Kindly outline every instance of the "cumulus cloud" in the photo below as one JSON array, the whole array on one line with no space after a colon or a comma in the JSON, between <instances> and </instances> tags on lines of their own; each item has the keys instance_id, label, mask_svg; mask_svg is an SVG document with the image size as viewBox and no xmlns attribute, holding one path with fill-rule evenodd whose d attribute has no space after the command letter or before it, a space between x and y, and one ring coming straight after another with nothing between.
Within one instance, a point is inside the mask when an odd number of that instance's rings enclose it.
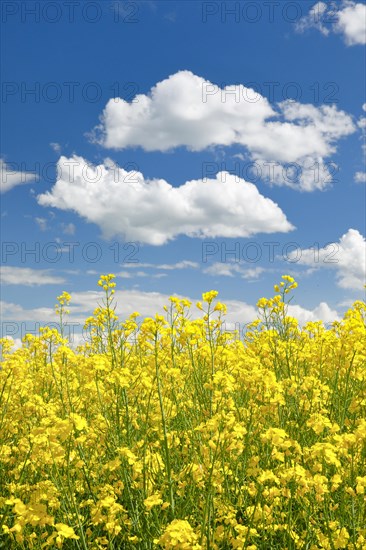
<instances>
[{"instance_id":1,"label":"cumulus cloud","mask_svg":"<svg viewBox=\"0 0 366 550\"><path fill-rule=\"evenodd\" d=\"M17 304L8 302L1 302L0 306L3 313L3 319L8 322L8 328L13 338L21 336L30 331L36 331L38 326L48 325L58 328L58 320L53 308L44 307L32 309L26 309ZM146 292L133 289L131 290L116 290L115 296L116 300L116 313L122 321L135 311L140 312L140 319L153 316L157 313L165 315L163 307L169 304L169 295L156 292ZM71 303L68 308L70 311L64 329L65 336L69 337L75 343L83 343L81 334L85 319L93 312L97 303L102 303L103 293L99 291L85 291L73 293ZM237 330L242 334L247 324L251 322L257 318L257 308L243 301L235 300L224 300L219 294L219 298L227 305L228 313L225 317L223 330ZM302 325L309 321L322 320L325 324L339 319L338 313L330 308L327 303L323 302L311 310L307 309L299 305L290 305L288 314L297 318ZM201 296L196 298L187 297L192 303L192 318L200 318L202 314L194 305ZM186 296L176 295L180 298L187 298ZM9 324L15 322L15 326Z\"/></svg>"},{"instance_id":2,"label":"cumulus cloud","mask_svg":"<svg viewBox=\"0 0 366 550\"><path fill-rule=\"evenodd\" d=\"M61 284L66 281L61 277L55 276L51 274L51 270L47 270L27 268L18 267L2 266L0 270L0 278L2 284L11 285L38 286L52 284Z\"/></svg>"},{"instance_id":3,"label":"cumulus cloud","mask_svg":"<svg viewBox=\"0 0 366 550\"><path fill-rule=\"evenodd\" d=\"M13 352L21 348L22 347L22 343L21 338L14 338L10 335L5 335L4 338L5 338L11 342L12 346L12 347L11 351Z\"/></svg>"},{"instance_id":4,"label":"cumulus cloud","mask_svg":"<svg viewBox=\"0 0 366 550\"><path fill-rule=\"evenodd\" d=\"M366 240L358 230L350 229L340 238L339 242L330 243L325 247L318 250L312 248L293 251L289 256L291 260L303 265L307 265L317 269L327 268L336 270L337 282L339 286L346 289L361 290L366 282Z\"/></svg>"},{"instance_id":5,"label":"cumulus cloud","mask_svg":"<svg viewBox=\"0 0 366 550\"><path fill-rule=\"evenodd\" d=\"M335 31L341 33L348 45L361 45L366 44L366 4L351 2L344 2L344 8L338 12L338 20L335 25Z\"/></svg>"},{"instance_id":6,"label":"cumulus cloud","mask_svg":"<svg viewBox=\"0 0 366 550\"><path fill-rule=\"evenodd\" d=\"M300 326L304 326L308 322L323 321L324 324L329 324L342 318L337 311L333 309L325 302L320 302L317 306L312 309L305 308L300 305L295 305L289 304L288 309L288 315L297 319ZM242 331L245 327L246 324L251 323L254 319L258 317L257 311L255 307L249 305L244 302L233 300L224 300L228 308L228 314L226 318L226 325L229 330L233 330L237 328Z\"/></svg>"},{"instance_id":7,"label":"cumulus cloud","mask_svg":"<svg viewBox=\"0 0 366 550\"><path fill-rule=\"evenodd\" d=\"M4 193L12 189L17 186L25 184L36 180L37 176L35 173L19 170L19 166L15 163L6 164L4 160L0 158L0 192Z\"/></svg>"},{"instance_id":8,"label":"cumulus cloud","mask_svg":"<svg viewBox=\"0 0 366 550\"><path fill-rule=\"evenodd\" d=\"M336 151L336 144L339 139L354 132L356 127L350 116L333 105L324 105L319 107L290 100L282 101L274 107L265 97L244 85L226 86L222 88L186 70L177 72L154 86L148 94L138 94L130 104L122 99L111 99L107 104L101 117L101 124L94 129L94 139L107 148L120 149L131 147L141 147L147 151L166 151L182 146L192 151L200 151L217 146L242 145L252 161L279 164L283 169L289 163L298 165L297 178L288 180L282 172L270 182L306 191L325 187L330 183L329 172L325 170L322 180L309 183L309 178L314 179L314 164L325 165L326 159Z\"/></svg>"},{"instance_id":9,"label":"cumulus cloud","mask_svg":"<svg viewBox=\"0 0 366 550\"><path fill-rule=\"evenodd\" d=\"M366 4L349 0L343 0L339 5L332 2L325 3L321 1L316 3L310 10L309 13L300 20L297 26L297 30L301 32L310 28L317 28L323 35L327 36L332 32L342 35L344 42L349 46L358 45L362 45L366 43Z\"/></svg>"},{"instance_id":10,"label":"cumulus cloud","mask_svg":"<svg viewBox=\"0 0 366 550\"><path fill-rule=\"evenodd\" d=\"M52 190L38 196L39 205L73 211L88 221L97 224L101 229L104 237L109 239L117 235L127 241L137 241L153 245L162 245L180 235L192 237L246 237L259 233L288 232L294 228L277 204L260 194L256 186L227 173L224 182L220 174L214 179L188 181L179 187L174 187L163 179L145 179L142 173L115 169L105 165L91 166L81 157L74 156L70 159L62 156L58 163L58 178Z\"/></svg>"},{"instance_id":11,"label":"cumulus cloud","mask_svg":"<svg viewBox=\"0 0 366 550\"><path fill-rule=\"evenodd\" d=\"M0 307L2 314L2 319L6 321L18 323L19 330L25 330L29 332L35 327L27 327L26 324L27 321L38 323L42 326L53 322L57 322L57 317L54 308L44 307L40 307L32 309L27 309L20 305L12 302L0 301ZM84 318L80 318L80 323L84 321ZM13 330L11 326L9 329Z\"/></svg>"},{"instance_id":12,"label":"cumulus cloud","mask_svg":"<svg viewBox=\"0 0 366 550\"><path fill-rule=\"evenodd\" d=\"M326 324L341 319L336 310L331 309L326 302L322 302L312 310L307 309L302 307L298 305L288 305L288 315L296 318L299 322L300 326L304 325L308 322L313 322L321 320Z\"/></svg>"},{"instance_id":13,"label":"cumulus cloud","mask_svg":"<svg viewBox=\"0 0 366 550\"><path fill-rule=\"evenodd\" d=\"M133 290L116 290L115 294L116 306L116 313L120 316L122 320L128 317L131 313L138 311L142 317L153 316L155 313L164 314L163 306L169 304L169 295L156 292L145 292L132 289ZM71 298L71 302L68 308L70 312L66 320L69 323L79 324L81 329L84 324L85 319L93 312L97 304L102 303L104 295L102 291L94 291L73 292ZM4 320L15 321L30 321L39 322L41 325L52 322L57 322L57 317L53 308L43 307L31 309L26 309L18 304L7 302L1 302L1 308Z\"/></svg>"},{"instance_id":14,"label":"cumulus cloud","mask_svg":"<svg viewBox=\"0 0 366 550\"><path fill-rule=\"evenodd\" d=\"M332 162L327 162L321 157L304 157L300 162L288 163L284 165L279 162L256 159L255 164L252 170L256 178L260 175L263 180L272 185L284 185L293 189L305 192L312 192L316 190L322 191L332 184L334 175L338 172L338 166Z\"/></svg>"}]
</instances>

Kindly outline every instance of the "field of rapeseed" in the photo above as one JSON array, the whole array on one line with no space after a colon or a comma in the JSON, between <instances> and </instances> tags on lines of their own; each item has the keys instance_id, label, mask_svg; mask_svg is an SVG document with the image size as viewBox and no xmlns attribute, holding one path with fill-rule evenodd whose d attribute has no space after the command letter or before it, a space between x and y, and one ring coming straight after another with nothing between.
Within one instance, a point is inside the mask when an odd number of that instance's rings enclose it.
<instances>
[{"instance_id":1,"label":"field of rapeseed","mask_svg":"<svg viewBox=\"0 0 366 550\"><path fill-rule=\"evenodd\" d=\"M137 312L121 323L114 314L114 277L106 274L98 282L105 292L105 299L86 322L91 340L73 351L61 331L44 327L39 337L26 335L22 348L11 353L8 340L3 340L3 357L0 373L0 548L9 549L189 549L305 550L366 549L366 304L358 300L342 319L327 330L320 321L299 328L296 320L286 315L288 298L297 285L291 277L284 276L271 299L260 298L257 317L242 340L222 330L226 307L216 300L216 291L205 292L198 306L199 318L191 319L191 302L172 297L165 316L156 315L137 324ZM70 298L66 292L58 298L58 313L63 324Z\"/></svg>"}]
</instances>

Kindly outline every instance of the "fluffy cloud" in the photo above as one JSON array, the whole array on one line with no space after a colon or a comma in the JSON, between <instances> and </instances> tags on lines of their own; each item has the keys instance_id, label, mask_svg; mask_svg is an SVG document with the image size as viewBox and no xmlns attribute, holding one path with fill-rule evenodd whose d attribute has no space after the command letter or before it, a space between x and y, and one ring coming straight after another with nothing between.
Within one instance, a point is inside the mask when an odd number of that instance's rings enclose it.
<instances>
[{"instance_id":1,"label":"fluffy cloud","mask_svg":"<svg viewBox=\"0 0 366 550\"><path fill-rule=\"evenodd\" d=\"M50 270L35 269L18 267L2 266L0 270L0 278L2 284L13 285L38 286L52 284L61 284L66 281L61 277L55 276L50 273Z\"/></svg>"},{"instance_id":2,"label":"fluffy cloud","mask_svg":"<svg viewBox=\"0 0 366 550\"><path fill-rule=\"evenodd\" d=\"M33 173L19 170L15 163L6 164L4 160L0 158L0 192L4 193L8 191L17 186L25 184L36 180L37 175Z\"/></svg>"},{"instance_id":3,"label":"fluffy cloud","mask_svg":"<svg viewBox=\"0 0 366 550\"><path fill-rule=\"evenodd\" d=\"M216 146L242 145L253 162L279 164L281 170L271 183L280 184L307 191L326 187L331 180L329 172L325 170L320 184L314 176L314 164L325 167L325 159L335 152L337 140L354 132L356 128L350 116L335 106L326 105L318 107L289 100L283 101L274 108L265 97L243 85L220 87L188 71L180 71L155 85L147 95L140 94L130 103L119 98L108 101L101 118L101 124L95 128L94 139L107 148L122 149L129 147L141 147L147 151L165 151L181 146L193 151L199 151ZM289 163L296 164L299 172L293 181L286 178L283 171Z\"/></svg>"},{"instance_id":4,"label":"fluffy cloud","mask_svg":"<svg viewBox=\"0 0 366 550\"><path fill-rule=\"evenodd\" d=\"M327 15L329 6L324 2L320 1L310 8L308 15L304 16L300 20L296 25L296 30L299 32L303 32L307 29L311 28L315 28L320 31L323 35L328 36L330 32L328 28L324 23Z\"/></svg>"},{"instance_id":5,"label":"fluffy cloud","mask_svg":"<svg viewBox=\"0 0 366 550\"><path fill-rule=\"evenodd\" d=\"M12 350L13 352L22 347L22 343L21 338L13 338L12 336L8 335L6 335L5 338L11 342L13 347L12 346Z\"/></svg>"},{"instance_id":6,"label":"fluffy cloud","mask_svg":"<svg viewBox=\"0 0 366 550\"><path fill-rule=\"evenodd\" d=\"M298 31L303 31L309 28L316 28L325 36L329 35L331 31L342 35L343 39L348 46L366 44L366 4L349 0L343 0L338 7L332 2L325 3L321 1L316 3L310 10L307 16L303 17L297 26Z\"/></svg>"},{"instance_id":7,"label":"fluffy cloud","mask_svg":"<svg viewBox=\"0 0 366 550\"><path fill-rule=\"evenodd\" d=\"M18 330L25 330L29 332L34 328L25 325L29 321L40 324L42 326L52 323L57 323L57 316L54 308L46 307L42 307L31 309L27 309L20 305L10 302L0 301L0 306L3 321L17 323L18 327ZM11 334L16 334L16 330L13 330L13 327L9 326L7 327L3 325L3 330L7 328ZM85 319L83 316L76 320L80 322L80 328ZM75 323L75 317L72 317L71 321Z\"/></svg>"},{"instance_id":8,"label":"fluffy cloud","mask_svg":"<svg viewBox=\"0 0 366 550\"><path fill-rule=\"evenodd\" d=\"M366 130L366 117L362 117L358 120L357 124L360 129L364 131Z\"/></svg>"},{"instance_id":9,"label":"fluffy cloud","mask_svg":"<svg viewBox=\"0 0 366 550\"><path fill-rule=\"evenodd\" d=\"M338 168L336 164L332 162L326 162L321 156L313 157L305 157L299 162L289 163L284 165L276 161L256 160L252 170L256 179L259 175L263 180L272 185L283 185L299 191L310 192L317 190L322 191L331 185L333 181L333 176L338 172Z\"/></svg>"},{"instance_id":10,"label":"fluffy cloud","mask_svg":"<svg viewBox=\"0 0 366 550\"><path fill-rule=\"evenodd\" d=\"M360 183L366 183L366 172L356 172L355 176L354 177L355 182Z\"/></svg>"},{"instance_id":11,"label":"fluffy cloud","mask_svg":"<svg viewBox=\"0 0 366 550\"><path fill-rule=\"evenodd\" d=\"M359 231L354 229L350 229L340 238L339 242L331 243L325 247L319 250L311 249L296 250L289 255L290 259L299 263L299 264L311 266L318 269L325 268L336 270L337 282L340 287L348 289L361 290L366 281L366 241Z\"/></svg>"},{"instance_id":12,"label":"fluffy cloud","mask_svg":"<svg viewBox=\"0 0 366 550\"><path fill-rule=\"evenodd\" d=\"M335 31L341 33L348 45L359 45L366 44L366 5L364 4L352 2L345 2L344 7L338 14L338 20L335 26Z\"/></svg>"},{"instance_id":13,"label":"fluffy cloud","mask_svg":"<svg viewBox=\"0 0 366 550\"><path fill-rule=\"evenodd\" d=\"M146 292L135 290L116 290L115 294L116 306L116 313L123 319L127 318L133 312L138 311L142 317L153 316L155 313L164 314L163 306L169 304L169 296L156 292ZM102 303L104 295L102 291L94 291L73 292L71 302L68 307L70 314L65 321L71 324L79 324L79 331L83 327L85 319L92 313L98 303ZM26 309L17 304L6 302L1 302L1 308L4 320L17 322L30 321L38 322L42 325L52 322L57 322L58 318L53 308L43 307L32 309Z\"/></svg>"},{"instance_id":14,"label":"fluffy cloud","mask_svg":"<svg viewBox=\"0 0 366 550\"><path fill-rule=\"evenodd\" d=\"M288 315L296 318L301 326L305 325L308 322L313 322L321 320L326 324L340 319L337 311L330 308L326 302L322 302L312 310L309 310L298 305L288 305Z\"/></svg>"},{"instance_id":15,"label":"fluffy cloud","mask_svg":"<svg viewBox=\"0 0 366 550\"><path fill-rule=\"evenodd\" d=\"M44 307L33 309L25 309L16 303L1 302L0 306L3 313L3 336L15 338L23 337L25 333L37 331L37 327L46 325L58 327L58 319L53 308ZM165 315L163 307L169 304L169 295L156 292L146 292L135 290L117 290L115 294L116 302L116 312L122 321L132 313L138 311L142 318L153 316L157 313ZM70 314L66 320L65 333L74 343L82 343L82 338L81 334L85 319L92 313L97 303L101 303L104 294L98 291L74 292L69 308ZM238 330L242 334L247 324L257 318L257 308L243 301L233 300L223 300L228 309L223 328L225 330ZM322 302L311 311L298 305L289 305L289 315L296 317L302 325L309 321L323 320L326 324L340 318L338 313L330 308L326 303ZM192 303L192 318L198 318L203 314L194 306L198 298L189 298ZM177 296L181 298L186 296Z\"/></svg>"},{"instance_id":16,"label":"fluffy cloud","mask_svg":"<svg viewBox=\"0 0 366 550\"><path fill-rule=\"evenodd\" d=\"M162 245L180 235L186 235L190 237L246 237L259 233L288 232L294 228L276 203L260 194L256 186L227 173L224 179L220 173L215 179L188 181L179 187L174 187L163 179L146 180L140 172L127 172L123 169L104 165L91 166L81 157L74 156L70 159L61 156L58 165L58 179L51 191L38 196L39 204L64 210L71 210L100 227L105 238L121 237L127 241L137 241L153 245Z\"/></svg>"}]
</instances>

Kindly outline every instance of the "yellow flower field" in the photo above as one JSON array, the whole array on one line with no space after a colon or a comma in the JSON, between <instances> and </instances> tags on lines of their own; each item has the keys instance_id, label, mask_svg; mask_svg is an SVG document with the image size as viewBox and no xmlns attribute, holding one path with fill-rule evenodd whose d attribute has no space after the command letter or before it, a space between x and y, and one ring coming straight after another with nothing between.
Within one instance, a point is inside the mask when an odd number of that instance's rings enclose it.
<instances>
[{"instance_id":1,"label":"yellow flower field","mask_svg":"<svg viewBox=\"0 0 366 550\"><path fill-rule=\"evenodd\" d=\"M357 300L341 321L326 329L320 321L299 328L296 319L287 316L287 300L297 285L290 276L283 276L272 299L260 298L257 317L242 340L222 330L226 307L217 300L217 291L203 293L202 302L193 307L188 300L172 298L165 315L136 322L137 312L121 323L114 313L114 275L104 275L99 282L106 297L86 323L91 335L90 341L73 351L61 331L44 327L39 337L26 335L22 348L12 352L8 340L2 340L3 356L0 373L1 424L0 433L0 549L185 549L309 550L366 549L366 303ZM59 297L57 311L63 324L70 298L66 292Z\"/></svg>"}]
</instances>

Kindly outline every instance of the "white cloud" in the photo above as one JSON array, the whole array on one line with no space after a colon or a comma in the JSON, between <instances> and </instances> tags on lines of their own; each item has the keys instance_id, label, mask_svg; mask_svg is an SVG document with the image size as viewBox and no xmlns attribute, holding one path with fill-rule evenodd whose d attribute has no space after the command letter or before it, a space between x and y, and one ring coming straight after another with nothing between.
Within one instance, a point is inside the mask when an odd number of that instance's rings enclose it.
<instances>
[{"instance_id":1,"label":"white cloud","mask_svg":"<svg viewBox=\"0 0 366 550\"><path fill-rule=\"evenodd\" d=\"M120 265L126 269L131 269L150 268L158 268L157 264L153 264L144 262L138 262L132 263L124 263ZM91 274L92 274L91 270L90 273Z\"/></svg>"},{"instance_id":2,"label":"white cloud","mask_svg":"<svg viewBox=\"0 0 366 550\"><path fill-rule=\"evenodd\" d=\"M366 172L360 172L362 171L356 173L354 177L355 182L360 183L366 183Z\"/></svg>"},{"instance_id":3,"label":"white cloud","mask_svg":"<svg viewBox=\"0 0 366 550\"><path fill-rule=\"evenodd\" d=\"M18 267L2 266L0 270L0 276L2 284L13 285L36 286L51 284L61 284L66 281L61 277L55 276L50 273L50 270L35 269Z\"/></svg>"},{"instance_id":4,"label":"white cloud","mask_svg":"<svg viewBox=\"0 0 366 550\"><path fill-rule=\"evenodd\" d=\"M366 5L364 4L352 2L347 2L342 10L338 14L338 19L334 30L342 34L345 40L348 45L361 45L366 44Z\"/></svg>"},{"instance_id":5,"label":"white cloud","mask_svg":"<svg viewBox=\"0 0 366 550\"><path fill-rule=\"evenodd\" d=\"M183 260L172 264L162 264L140 263L129 263L123 264L123 267L131 269L144 267L142 268L161 269L165 270L188 269L188 268L197 269L201 265L196 262L191 261L187 260Z\"/></svg>"},{"instance_id":6,"label":"white cloud","mask_svg":"<svg viewBox=\"0 0 366 550\"><path fill-rule=\"evenodd\" d=\"M19 323L19 329L21 329L21 324L31 321L45 325L53 322L57 322L57 316L54 308L42 307L31 309L24 309L21 305L9 302L1 301L0 304L0 309L2 313L2 320L7 321L15 322ZM84 320L80 318L80 322ZM30 331L29 327L26 331Z\"/></svg>"},{"instance_id":7,"label":"white cloud","mask_svg":"<svg viewBox=\"0 0 366 550\"><path fill-rule=\"evenodd\" d=\"M61 224L63 233L69 235L74 235L76 229L74 224L72 223L65 224L63 223Z\"/></svg>"},{"instance_id":8,"label":"white cloud","mask_svg":"<svg viewBox=\"0 0 366 550\"><path fill-rule=\"evenodd\" d=\"M364 131L366 130L366 117L362 117L358 120L357 124L360 129Z\"/></svg>"},{"instance_id":9,"label":"white cloud","mask_svg":"<svg viewBox=\"0 0 366 550\"><path fill-rule=\"evenodd\" d=\"M13 338L13 337L9 335L5 335L4 338L5 338L11 342L13 347L12 347L11 351L13 352L21 348L22 347L22 343L21 338Z\"/></svg>"},{"instance_id":10,"label":"white cloud","mask_svg":"<svg viewBox=\"0 0 366 550\"><path fill-rule=\"evenodd\" d=\"M122 271L118 273L116 273L116 276L121 277L127 279L133 278L134 275L130 272L126 271Z\"/></svg>"},{"instance_id":11,"label":"white cloud","mask_svg":"<svg viewBox=\"0 0 366 550\"><path fill-rule=\"evenodd\" d=\"M144 271L131 272L127 271L122 271L118 273L116 273L116 276L127 279L138 277L160 278L167 276L167 274L165 273L152 274L144 272Z\"/></svg>"},{"instance_id":12,"label":"white cloud","mask_svg":"<svg viewBox=\"0 0 366 550\"><path fill-rule=\"evenodd\" d=\"M103 145L110 148L121 149L128 147L140 146L149 151L158 150L165 151L183 145L192 150L199 151L214 145L230 145L237 142L236 132L242 130L244 125L254 124L276 114L267 100L257 93L253 102L243 100L238 102L236 95L228 95L224 102L219 88L188 71L180 71L154 86L149 95L139 94L131 104L121 99L112 99L108 102L103 114ZM241 95L245 98L250 91L243 86L237 87L239 99Z\"/></svg>"},{"instance_id":13,"label":"white cloud","mask_svg":"<svg viewBox=\"0 0 366 550\"><path fill-rule=\"evenodd\" d=\"M320 186L318 182L310 183L312 166L316 163L324 165L325 159L336 151L336 144L339 139L354 132L356 128L350 116L335 106L326 105L318 107L287 100L273 107L268 100L253 90L242 85L220 87L188 71L180 71L155 85L147 95L139 94L130 104L122 99L110 99L105 108L100 123L94 131L94 139L107 148L122 149L129 147L141 147L147 151L167 151L183 145L194 152L217 146L243 145L253 162L279 163L284 169L288 163L296 163L301 171L296 181L288 181L284 176L276 177L272 183L283 185L306 191L325 187L330 181L326 176Z\"/></svg>"},{"instance_id":14,"label":"white cloud","mask_svg":"<svg viewBox=\"0 0 366 550\"><path fill-rule=\"evenodd\" d=\"M304 16L297 25L297 30L301 32L309 28L317 28L323 35L327 36L332 32L340 34L347 45L361 45L366 44L366 4L349 0L343 0L339 5L338 10L334 3L317 2L310 10L307 16Z\"/></svg>"},{"instance_id":15,"label":"white cloud","mask_svg":"<svg viewBox=\"0 0 366 550\"><path fill-rule=\"evenodd\" d=\"M240 272L242 268L238 264L230 263L226 263L216 262L203 270L204 273L215 276L223 276L234 277L236 273Z\"/></svg>"},{"instance_id":16,"label":"white cloud","mask_svg":"<svg viewBox=\"0 0 366 550\"><path fill-rule=\"evenodd\" d=\"M252 268L243 268L239 263L229 262L216 262L203 270L203 273L215 276L226 276L233 277L238 274L242 278L248 280L254 280L258 278L266 269L260 267Z\"/></svg>"},{"instance_id":17,"label":"white cloud","mask_svg":"<svg viewBox=\"0 0 366 550\"><path fill-rule=\"evenodd\" d=\"M313 322L321 320L325 323L332 323L332 322L340 319L337 311L330 308L327 303L322 302L312 310L309 310L298 305L288 305L288 315L297 318L301 327L308 322Z\"/></svg>"},{"instance_id":18,"label":"white cloud","mask_svg":"<svg viewBox=\"0 0 366 550\"><path fill-rule=\"evenodd\" d=\"M44 218L39 217L35 217L35 221L37 224L40 230L44 232L45 231L48 229L47 222L48 221Z\"/></svg>"},{"instance_id":19,"label":"white cloud","mask_svg":"<svg viewBox=\"0 0 366 550\"><path fill-rule=\"evenodd\" d=\"M144 318L153 316L157 313L165 315L163 307L169 304L169 295L156 292L145 292L135 289L130 290L116 290L115 296L116 302L116 312L121 321L125 319L132 313L138 311L141 316L138 321ZM51 325L57 327L59 321L54 309L46 307L26 310L16 303L0 302L4 321L18 323L18 329L22 337L28 332L37 330L37 326ZM74 342L80 340L80 334L85 320L92 312L98 303L102 303L104 294L99 291L82 292L72 293L70 307L69 305L70 314L66 319L65 336L72 335ZM246 325L257 318L257 308L240 300L224 300L219 294L218 299L222 301L227 305L228 313L225 317L224 330L239 330L241 334ZM289 305L288 314L297 318L302 325L309 321L323 320L326 324L340 318L338 313L330 308L326 303L322 302L312 310L296 305ZM197 298L188 298L192 303L191 319L201 317L202 313L194 306L201 295ZM15 336L14 326L9 326L11 333ZM186 298L186 296L176 295L180 298Z\"/></svg>"},{"instance_id":20,"label":"white cloud","mask_svg":"<svg viewBox=\"0 0 366 550\"><path fill-rule=\"evenodd\" d=\"M36 180L37 176L35 173L19 170L18 164L14 163L6 164L4 160L0 158L0 192L4 193L8 191L17 186L25 184Z\"/></svg>"},{"instance_id":21,"label":"white cloud","mask_svg":"<svg viewBox=\"0 0 366 550\"><path fill-rule=\"evenodd\" d=\"M256 186L232 175L225 173L225 183L221 173L214 179L188 181L179 187L174 187L163 179L145 180L143 174L119 169L117 178L115 169L105 165L91 166L81 157L74 156L70 160L62 156L58 163L58 179L51 191L38 196L39 204L63 210L71 210L100 227L105 238L109 239L117 235L128 241L137 241L153 245L162 245L180 235L186 235L190 237L246 237L259 233L288 232L294 228L276 203L260 194Z\"/></svg>"},{"instance_id":22,"label":"white cloud","mask_svg":"<svg viewBox=\"0 0 366 550\"><path fill-rule=\"evenodd\" d=\"M297 319L300 326L304 326L308 322L323 321L324 324L329 324L336 320L340 320L340 316L336 310L330 308L326 302L322 302L313 309L308 309L298 305L289 304L288 309L288 315ZM257 309L243 302L232 300L224 300L228 308L228 314L226 318L226 328L229 330L239 329L241 333L246 324L251 323L257 316Z\"/></svg>"},{"instance_id":23,"label":"white cloud","mask_svg":"<svg viewBox=\"0 0 366 550\"><path fill-rule=\"evenodd\" d=\"M181 269L185 269L189 268L196 269L199 267L199 263L187 260L182 260L184 261L177 262L173 264L162 264L154 266L158 269L172 270Z\"/></svg>"},{"instance_id":24,"label":"white cloud","mask_svg":"<svg viewBox=\"0 0 366 550\"><path fill-rule=\"evenodd\" d=\"M50 146L56 153L61 153L62 148L60 144L56 142L52 142L51 141Z\"/></svg>"},{"instance_id":25,"label":"white cloud","mask_svg":"<svg viewBox=\"0 0 366 550\"><path fill-rule=\"evenodd\" d=\"M350 299L345 299L347 300L343 300L337 304L340 307L344 307L348 309L351 308L354 302L354 300Z\"/></svg>"},{"instance_id":26,"label":"white cloud","mask_svg":"<svg viewBox=\"0 0 366 550\"><path fill-rule=\"evenodd\" d=\"M354 229L350 229L340 238L339 242L330 243L325 247L321 249L307 249L297 250L289 254L289 258L300 264L311 266L318 269L325 268L336 270L336 274L338 285L343 288L357 290L361 290L366 281L366 241L359 231Z\"/></svg>"},{"instance_id":27,"label":"white cloud","mask_svg":"<svg viewBox=\"0 0 366 550\"><path fill-rule=\"evenodd\" d=\"M242 273L242 278L249 280L253 280L258 279L261 274L266 270L260 267L255 267L257 268L251 268L245 269Z\"/></svg>"},{"instance_id":28,"label":"white cloud","mask_svg":"<svg viewBox=\"0 0 366 550\"><path fill-rule=\"evenodd\" d=\"M360 128L361 132L360 138L362 142L361 148L363 153L363 163L365 166L366 154L366 117L362 116L357 122L357 126ZM355 181L363 181L362 176L362 172L358 172L355 176ZM364 111L366 107L365 103L362 107Z\"/></svg>"},{"instance_id":29,"label":"white cloud","mask_svg":"<svg viewBox=\"0 0 366 550\"><path fill-rule=\"evenodd\" d=\"M323 35L328 36L330 31L325 25L323 21L326 16L328 11L328 7L325 2L319 1L315 5L311 7L307 16L302 17L296 26L296 31L303 32L307 29L312 27L318 29Z\"/></svg>"},{"instance_id":30,"label":"white cloud","mask_svg":"<svg viewBox=\"0 0 366 550\"><path fill-rule=\"evenodd\" d=\"M337 164L330 162L324 162L323 157L306 157L301 160L301 163L289 163L285 165L275 161L256 160L254 169L255 177L259 174L263 180L272 185L285 185L293 189L306 192L311 192L317 190L321 191L327 188L332 183L334 174L338 171Z\"/></svg>"},{"instance_id":31,"label":"white cloud","mask_svg":"<svg viewBox=\"0 0 366 550\"><path fill-rule=\"evenodd\" d=\"M237 158L242 161L245 161L246 159L245 155L244 155L241 153L236 153L238 154L234 154L233 157L233 158Z\"/></svg>"},{"instance_id":32,"label":"white cloud","mask_svg":"<svg viewBox=\"0 0 366 550\"><path fill-rule=\"evenodd\" d=\"M164 314L163 306L169 304L169 295L162 294L157 292L146 292L134 290L116 290L115 297L117 306L116 313L120 316L122 320L126 318L133 312L138 311L142 317L152 316L156 313ZM97 290L71 293L71 302L68 308L70 312L65 321L69 323L78 323L82 327L86 318L94 311L98 304L102 304L104 296L103 292ZM53 308L43 307L31 309L24 309L21 305L5 302L1 302L1 309L4 320L8 320L17 322L30 321L34 321L43 324L53 322L57 322L58 318Z\"/></svg>"}]
</instances>

